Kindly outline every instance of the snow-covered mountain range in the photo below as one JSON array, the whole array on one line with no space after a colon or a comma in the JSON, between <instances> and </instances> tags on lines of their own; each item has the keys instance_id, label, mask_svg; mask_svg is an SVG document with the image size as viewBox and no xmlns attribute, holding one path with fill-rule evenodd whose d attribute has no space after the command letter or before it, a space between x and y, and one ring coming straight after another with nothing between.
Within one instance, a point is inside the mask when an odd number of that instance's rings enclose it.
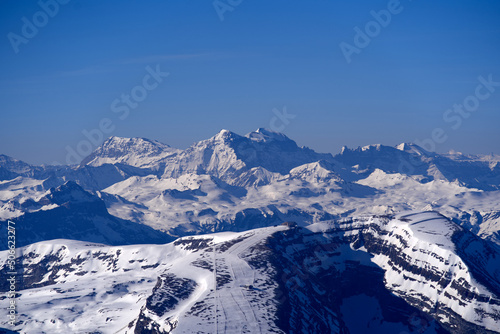
<instances>
[{"instance_id":1,"label":"snow-covered mountain range","mask_svg":"<svg viewBox=\"0 0 500 334\"><path fill-rule=\"evenodd\" d=\"M24 264L18 304L23 333L361 333L493 333L500 328L500 249L433 211L395 216L316 222L304 228L280 225L241 232L225 232L206 235L185 237L164 245L109 246L68 240L55 240L36 243L20 249L19 261ZM9 290L7 282L1 282L0 287L4 292Z\"/></svg>"},{"instance_id":2,"label":"snow-covered mountain range","mask_svg":"<svg viewBox=\"0 0 500 334\"><path fill-rule=\"evenodd\" d=\"M42 210L52 210L61 204L54 203L50 206L30 205L71 180L102 200L111 215L134 223L146 225L175 237L193 234L223 231L237 231L266 226L289 220L306 223L350 216L394 213L411 210L436 210L482 237L499 242L500 218L500 158L496 156L467 156L455 153L444 155L428 152L414 144L402 144L395 147L373 145L352 149L344 148L336 155L317 153L307 147L301 147L284 135L260 128L243 137L224 129L211 138L194 144L185 150L179 150L158 142L139 138L131 139L112 137L107 140L78 166L33 166L6 156L0 156L0 220L17 219L24 215Z\"/></svg>"},{"instance_id":3,"label":"snow-covered mountain range","mask_svg":"<svg viewBox=\"0 0 500 334\"><path fill-rule=\"evenodd\" d=\"M370 328L370 333L500 333L500 157L491 155L437 154L407 142L396 146L371 145L353 149L344 147L338 155L318 153L277 132L259 129L244 136L225 130L182 151L149 139L111 137L77 166L34 166L0 154L0 250L7 249L6 220L15 222L20 275L19 332L29 333L358 333ZM348 311L363 306L365 317ZM6 271L4 250L0 263ZM3 318L0 327L9 328ZM7 281L0 285L7 292Z\"/></svg>"}]
</instances>

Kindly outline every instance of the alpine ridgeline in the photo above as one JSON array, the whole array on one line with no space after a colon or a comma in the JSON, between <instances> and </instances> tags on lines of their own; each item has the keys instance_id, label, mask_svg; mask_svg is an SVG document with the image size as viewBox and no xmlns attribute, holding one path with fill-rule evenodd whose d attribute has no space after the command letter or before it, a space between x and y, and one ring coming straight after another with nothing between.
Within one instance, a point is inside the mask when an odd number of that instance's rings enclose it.
<instances>
[{"instance_id":1,"label":"alpine ridgeline","mask_svg":"<svg viewBox=\"0 0 500 334\"><path fill-rule=\"evenodd\" d=\"M500 156L490 155L437 154L407 142L394 147L373 144L355 149L344 148L336 155L318 153L296 143L283 134L261 128L244 136L225 130L182 151L149 139L111 137L78 165L56 166L35 166L0 154L0 206L2 270L9 273L8 226L15 226L17 326L9 325L7 316L0 320L0 326L21 333L381 333L500 333ZM6 279L0 284L1 290L8 293L10 286ZM0 306L7 309L10 298L2 298Z\"/></svg>"}]
</instances>

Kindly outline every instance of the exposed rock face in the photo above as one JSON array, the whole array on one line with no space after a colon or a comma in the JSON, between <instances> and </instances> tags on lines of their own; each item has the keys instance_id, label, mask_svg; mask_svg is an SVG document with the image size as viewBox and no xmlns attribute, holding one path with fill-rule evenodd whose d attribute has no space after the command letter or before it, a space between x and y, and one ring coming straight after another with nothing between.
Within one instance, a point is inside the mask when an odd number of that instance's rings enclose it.
<instances>
[{"instance_id":1,"label":"exposed rock face","mask_svg":"<svg viewBox=\"0 0 500 334\"><path fill-rule=\"evenodd\" d=\"M285 332L294 331L332 332L341 333L347 329L342 317L341 306L350 296L365 295L377 299L384 321L402 323L410 330L416 326L412 321L415 317L425 321L418 328L440 333L493 333L498 327L500 304L498 285L500 274L498 269L499 253L492 245L452 224L435 213L424 213L407 218L402 218L404 222L382 217L365 221L356 220L330 226L318 226L319 231L315 233L305 233L300 230L292 230L269 239L267 252L278 271L276 282L281 282L277 295L282 295L280 326ZM454 250L464 246L461 259ZM463 238L479 245L464 245ZM263 262L256 261L254 265L266 266ZM480 253L481 259L473 260Z\"/></svg>"}]
</instances>

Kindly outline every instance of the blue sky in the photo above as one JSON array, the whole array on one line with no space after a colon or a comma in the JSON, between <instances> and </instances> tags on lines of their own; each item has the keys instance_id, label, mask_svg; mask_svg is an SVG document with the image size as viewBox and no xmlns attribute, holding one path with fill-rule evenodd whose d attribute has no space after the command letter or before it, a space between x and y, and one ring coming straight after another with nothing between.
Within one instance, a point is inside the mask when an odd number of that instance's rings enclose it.
<instances>
[{"instance_id":1,"label":"blue sky","mask_svg":"<svg viewBox=\"0 0 500 334\"><path fill-rule=\"evenodd\" d=\"M343 145L350 147L377 143L395 145L401 142L432 141L438 153L453 149L467 153L500 153L500 86L480 89L483 94L489 93L466 117L445 111L468 99L473 102L480 76L500 83L500 2L494 1L395 1L261 0L220 0L227 10L220 17L212 1L122 1L72 0L60 5L53 17L39 13L42 9L36 1L2 0L0 4L0 74L0 152L32 163L66 162L68 147L76 149L86 138L81 131L97 129L102 119L110 120L113 130L103 133L103 137L112 135L155 139L182 149L196 141L210 137L224 127L242 135L261 127L269 128L277 109L296 116L278 128L289 137L320 152L337 153ZM114 112L110 105L123 94L144 93L143 81L148 72L147 67L169 73L122 119L123 114ZM349 64L340 47L343 42L355 47L355 26L365 33L367 25L373 28L369 44L351 55ZM376 26L372 11L378 12L397 7L387 24ZM29 38L23 36L24 16L29 24L38 23L36 34L26 28ZM434 129L441 129L437 141L431 138Z\"/></svg>"}]
</instances>

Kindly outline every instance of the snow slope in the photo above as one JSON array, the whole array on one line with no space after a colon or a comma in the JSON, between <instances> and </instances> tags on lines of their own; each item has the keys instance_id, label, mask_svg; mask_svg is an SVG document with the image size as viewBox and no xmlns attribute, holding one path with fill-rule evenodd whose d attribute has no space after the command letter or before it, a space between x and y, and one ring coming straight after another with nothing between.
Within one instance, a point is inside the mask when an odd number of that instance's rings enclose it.
<instances>
[{"instance_id":1,"label":"snow slope","mask_svg":"<svg viewBox=\"0 0 500 334\"><path fill-rule=\"evenodd\" d=\"M109 246L66 240L45 241L21 248L23 277L20 281L18 302L20 325L16 328L23 333L268 333L316 332L340 333L355 328L343 305L359 305L361 313L378 308L382 315L379 321L381 328L425 333L492 333L500 329L500 252L498 247L479 238L435 212L410 212L394 217L369 217L362 219L317 222L305 228L280 226L256 229L238 233L231 232L185 237L164 245ZM356 297L366 299L366 305L357 301ZM2 282L0 288L6 292L7 283ZM0 300L3 309L8 299ZM8 326L4 317L0 326ZM426 320L416 323L414 318Z\"/></svg>"},{"instance_id":2,"label":"snow slope","mask_svg":"<svg viewBox=\"0 0 500 334\"><path fill-rule=\"evenodd\" d=\"M124 164L141 168L159 168L161 160L169 156L178 154L180 151L160 142L150 140L143 138L124 138L113 136L106 140L103 144L81 162L81 165L87 165L97 167L106 164Z\"/></svg>"}]
</instances>

